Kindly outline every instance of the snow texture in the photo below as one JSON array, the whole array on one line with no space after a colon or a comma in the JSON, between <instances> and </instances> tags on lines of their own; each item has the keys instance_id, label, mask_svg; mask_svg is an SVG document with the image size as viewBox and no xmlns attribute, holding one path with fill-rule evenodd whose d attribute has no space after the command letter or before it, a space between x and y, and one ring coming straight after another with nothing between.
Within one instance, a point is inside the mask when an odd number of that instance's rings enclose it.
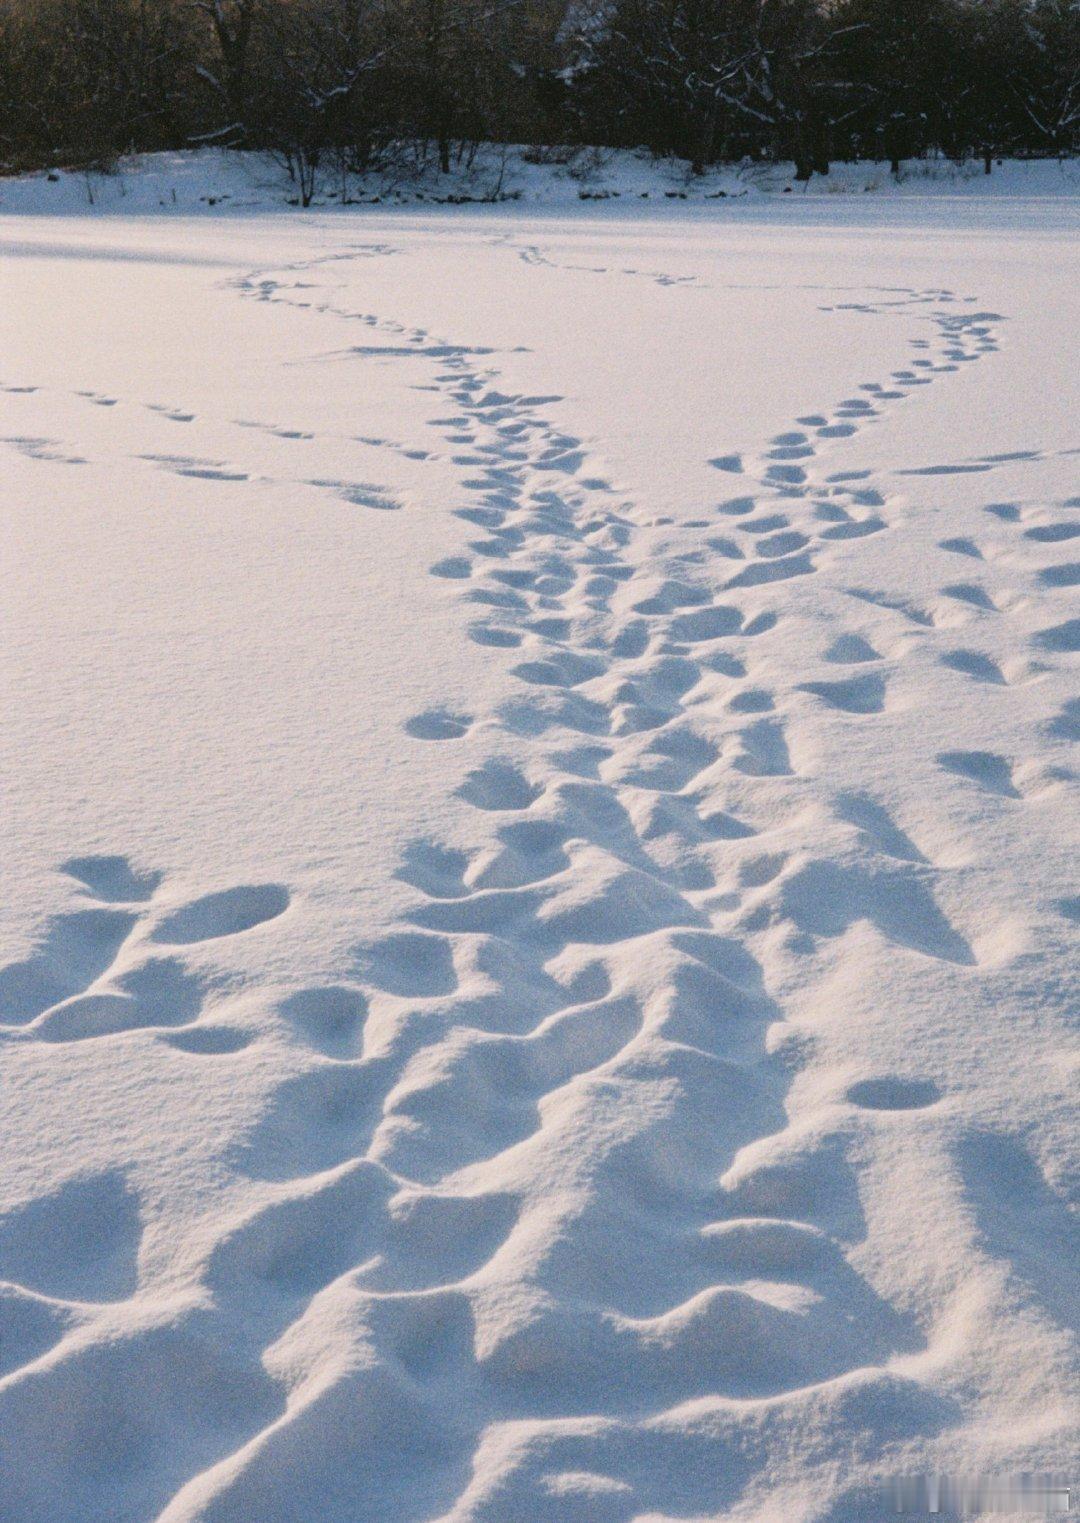
<instances>
[{"instance_id":1,"label":"snow texture","mask_svg":"<svg viewBox=\"0 0 1080 1523\"><path fill-rule=\"evenodd\" d=\"M891 1475L1066 1470L1077 1449L1076 1016L1078 619L1077 203L1058 166L1006 166L988 185L668 202L654 170L655 204L517 206L298 212L253 191L244 215L190 216L251 167L204 157L143 163L89 206L79 177L4 183L0 429L4 487L3 893L0 897L0 1517L11 1523L675 1523L867 1523Z\"/></svg>"}]
</instances>

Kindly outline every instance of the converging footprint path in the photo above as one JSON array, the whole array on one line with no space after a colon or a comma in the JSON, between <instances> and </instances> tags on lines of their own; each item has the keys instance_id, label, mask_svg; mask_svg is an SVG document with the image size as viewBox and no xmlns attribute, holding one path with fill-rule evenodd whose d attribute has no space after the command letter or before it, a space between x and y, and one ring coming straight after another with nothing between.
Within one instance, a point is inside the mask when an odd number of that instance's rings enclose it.
<instances>
[{"instance_id":1,"label":"converging footprint path","mask_svg":"<svg viewBox=\"0 0 1080 1523\"><path fill-rule=\"evenodd\" d=\"M847 305L897 330L898 368L802 412L752 454L715 442L715 495L658 519L553 412L560 397L511 390L491 349L341 305L337 287L326 300L370 332L349 363L398 362L404 383L432 393L432 434L460 471L462 548L429 571L459 588L469 636L517 679L513 696L493 709L427 708L407 721L403 745L448 747L482 729L490 752L457 789L476 821L475 846L424 835L408 844L397 874L416 894L400 923L363 941L354 978L292 996L283 1012L311 1059L284 1080L242 1163L265 1187L261 1202L216 1241L199 1273L205 1301L182 1317L156 1377L176 1390L189 1467L154 1504L162 1523L331 1519L631 1519L654 1516L861 1517L873 1475L948 1460L982 1410L967 1321L1010 1314L1053 1369L1071 1356L1056 1312L1015 1243L1058 1233L1068 1216L1030 1138L954 1102L953 1013L992 1030L996 1010L1020 1011L1076 906L1066 895L1046 906L1049 942L1003 905L985 865L994 845L1044 826L1069 789L1070 706L1059 695L1077 632L1067 607L1073 503L979 502L981 530L936 538L932 595L912 572L913 464L866 468L850 454L915 397L997 357L1007 320L946 288L872 290ZM244 1024L206 1018L217 996L184 967L183 947L252 930L269 937L291 901L282 884L240 885L156 914L157 880L104 857L64 863L94 900L0 982L19 1041L78 1042L144 1026L193 1052L241 1052ZM29 1329L25 1369L7 1377L14 1412L42 1350L131 1291L131 1212L122 1180L88 1180L77 1211L99 1211L109 1238L75 1287L36 1280L20 1222L0 1224L0 1258ZM981 1289L973 1310L950 1261L907 1277L895 1256L924 1231L923 1194L945 1215ZM234 1384L243 1418L216 1444L189 1405L192 1383ZM263 269L238 288L249 300L298 301ZM321 312L318 260L286 271ZM230 1368L191 1373L224 1329ZM1013 619L1009 663L983 628ZM920 712L927 670L951 684ZM1012 1170L1028 1203L992 1196ZM986 709L983 693L1025 709Z\"/></svg>"}]
</instances>

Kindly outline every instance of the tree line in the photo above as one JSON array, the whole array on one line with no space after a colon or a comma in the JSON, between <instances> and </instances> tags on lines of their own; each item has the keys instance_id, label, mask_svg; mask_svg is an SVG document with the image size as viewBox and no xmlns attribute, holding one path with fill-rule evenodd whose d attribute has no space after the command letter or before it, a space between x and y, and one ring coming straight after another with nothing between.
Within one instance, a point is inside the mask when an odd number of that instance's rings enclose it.
<instances>
[{"instance_id":1,"label":"tree line","mask_svg":"<svg viewBox=\"0 0 1080 1523\"><path fill-rule=\"evenodd\" d=\"M286 157L308 199L321 166L363 171L403 145L446 172L483 142L641 147L687 159L696 168L741 158L794 160L799 177L825 172L835 159L901 160L936 151L957 159L981 156L988 172L996 155L1065 155L1080 148L1080 0L0 0L0 165L10 170L49 165L106 165L123 153L209 144L274 150Z\"/></svg>"}]
</instances>

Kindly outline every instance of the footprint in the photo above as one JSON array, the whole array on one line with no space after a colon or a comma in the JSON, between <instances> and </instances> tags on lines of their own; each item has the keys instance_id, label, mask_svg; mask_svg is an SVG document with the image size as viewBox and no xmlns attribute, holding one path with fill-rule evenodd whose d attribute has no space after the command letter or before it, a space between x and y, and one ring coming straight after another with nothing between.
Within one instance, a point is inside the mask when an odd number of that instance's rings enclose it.
<instances>
[{"instance_id":1,"label":"footprint","mask_svg":"<svg viewBox=\"0 0 1080 1523\"><path fill-rule=\"evenodd\" d=\"M57 441L45 438L14 436L5 436L0 441L10 445L19 452L32 459L74 465L88 464L85 458L66 455L56 448Z\"/></svg>"},{"instance_id":2,"label":"footprint","mask_svg":"<svg viewBox=\"0 0 1080 1523\"><path fill-rule=\"evenodd\" d=\"M857 635L843 635L834 640L822 658L830 663L841 664L854 664L881 659L880 655L865 639Z\"/></svg>"},{"instance_id":3,"label":"footprint","mask_svg":"<svg viewBox=\"0 0 1080 1523\"><path fill-rule=\"evenodd\" d=\"M997 611L994 604L984 589L975 584L962 583L948 585L941 588L941 594L950 598L967 603L978 608L993 612Z\"/></svg>"},{"instance_id":4,"label":"footprint","mask_svg":"<svg viewBox=\"0 0 1080 1523\"><path fill-rule=\"evenodd\" d=\"M899 470L896 474L903 476L913 476L926 477L950 475L986 473L992 466L985 464L942 464L921 468Z\"/></svg>"},{"instance_id":5,"label":"footprint","mask_svg":"<svg viewBox=\"0 0 1080 1523\"><path fill-rule=\"evenodd\" d=\"M793 486L800 485L806 481L807 473L805 469L794 465L772 464L767 467L765 475L768 480L781 486Z\"/></svg>"},{"instance_id":6,"label":"footprint","mask_svg":"<svg viewBox=\"0 0 1080 1523\"><path fill-rule=\"evenodd\" d=\"M939 548L953 553L960 554L976 559L983 559L982 552L972 539L962 538L947 539L939 542Z\"/></svg>"},{"instance_id":7,"label":"footprint","mask_svg":"<svg viewBox=\"0 0 1080 1523\"><path fill-rule=\"evenodd\" d=\"M469 578L472 570L470 561L463 557L450 557L437 562L430 567L430 574L444 579L461 580Z\"/></svg>"},{"instance_id":8,"label":"footprint","mask_svg":"<svg viewBox=\"0 0 1080 1523\"><path fill-rule=\"evenodd\" d=\"M887 527L885 521L879 517L874 516L861 520L852 520L822 531L822 539L833 541L847 540L864 537L881 532Z\"/></svg>"},{"instance_id":9,"label":"footprint","mask_svg":"<svg viewBox=\"0 0 1080 1523\"><path fill-rule=\"evenodd\" d=\"M376 484L338 480L312 479L305 484L334 491L340 499L354 505L385 511L400 510L402 503L389 492Z\"/></svg>"},{"instance_id":10,"label":"footprint","mask_svg":"<svg viewBox=\"0 0 1080 1523\"><path fill-rule=\"evenodd\" d=\"M1047 567L1039 571L1038 580L1043 586L1055 588L1070 588L1080 584L1080 563L1073 562Z\"/></svg>"},{"instance_id":11,"label":"footprint","mask_svg":"<svg viewBox=\"0 0 1080 1523\"><path fill-rule=\"evenodd\" d=\"M338 1058L352 1058L358 1055L364 1025L367 1015L367 1001L359 990L342 986L326 986L303 990L287 998L280 1007L281 1014L299 1031L308 1045L327 1056Z\"/></svg>"},{"instance_id":12,"label":"footprint","mask_svg":"<svg viewBox=\"0 0 1080 1523\"><path fill-rule=\"evenodd\" d=\"M787 860L784 853L762 855L745 861L739 867L737 876L740 887L749 888L761 887L773 881L782 870Z\"/></svg>"},{"instance_id":13,"label":"footprint","mask_svg":"<svg viewBox=\"0 0 1080 1523\"><path fill-rule=\"evenodd\" d=\"M74 1318L72 1310L50 1299L32 1293L17 1285L0 1283L0 1378L39 1358L58 1342Z\"/></svg>"},{"instance_id":14,"label":"footprint","mask_svg":"<svg viewBox=\"0 0 1080 1523\"><path fill-rule=\"evenodd\" d=\"M91 909L60 917L51 922L39 950L29 958L0 970L0 1021L22 1024L32 1020L51 1006L82 992L108 969L135 922L135 915L117 910Z\"/></svg>"},{"instance_id":15,"label":"footprint","mask_svg":"<svg viewBox=\"0 0 1080 1523\"><path fill-rule=\"evenodd\" d=\"M940 1090L932 1081L904 1079L895 1075L858 1081L849 1087L845 1097L849 1102L865 1109L893 1111L922 1108L933 1104L941 1098Z\"/></svg>"},{"instance_id":16,"label":"footprint","mask_svg":"<svg viewBox=\"0 0 1080 1523\"><path fill-rule=\"evenodd\" d=\"M207 480L231 482L242 482L250 479L248 473L214 466L177 467L176 474L181 476Z\"/></svg>"},{"instance_id":17,"label":"footprint","mask_svg":"<svg viewBox=\"0 0 1080 1523\"><path fill-rule=\"evenodd\" d=\"M522 663L512 669L514 675L535 686L568 688L575 687L604 673L604 664L596 657L586 657L566 651L553 653L548 660Z\"/></svg>"},{"instance_id":18,"label":"footprint","mask_svg":"<svg viewBox=\"0 0 1080 1523\"><path fill-rule=\"evenodd\" d=\"M719 605L680 615L672 619L667 630L674 640L695 643L738 633L743 621L741 612L733 607Z\"/></svg>"},{"instance_id":19,"label":"footprint","mask_svg":"<svg viewBox=\"0 0 1080 1523\"><path fill-rule=\"evenodd\" d=\"M736 770L751 776L773 776L790 775L792 771L791 761L782 728L774 721L762 720L748 728L740 737L740 750L731 763Z\"/></svg>"},{"instance_id":20,"label":"footprint","mask_svg":"<svg viewBox=\"0 0 1080 1523\"><path fill-rule=\"evenodd\" d=\"M707 539L706 544L716 553L726 559L745 560L745 553L739 545L729 538L720 536L715 536Z\"/></svg>"},{"instance_id":21,"label":"footprint","mask_svg":"<svg viewBox=\"0 0 1080 1523\"><path fill-rule=\"evenodd\" d=\"M973 1209L982 1250L991 1256L999 1268L1008 1271L1011 1296L1026 1286L1029 1296L1065 1330L1073 1328L1080 1291L1080 1249L1073 1191L1064 1179L1055 1188L1025 1138L976 1128L962 1137L957 1147L957 1159L968 1206Z\"/></svg>"},{"instance_id":22,"label":"footprint","mask_svg":"<svg viewBox=\"0 0 1080 1523\"><path fill-rule=\"evenodd\" d=\"M40 1018L33 1030L39 1038L49 1041L77 1041L144 1027L183 1025L197 1018L204 1003L206 986L173 958L153 958L122 976L104 993L78 995L56 1005Z\"/></svg>"},{"instance_id":23,"label":"footprint","mask_svg":"<svg viewBox=\"0 0 1080 1523\"><path fill-rule=\"evenodd\" d=\"M291 903L288 891L280 884L240 886L209 894L167 916L152 932L152 940L173 944L189 944L228 936L249 930L283 913Z\"/></svg>"},{"instance_id":24,"label":"footprint","mask_svg":"<svg viewBox=\"0 0 1080 1523\"><path fill-rule=\"evenodd\" d=\"M842 507L835 503L819 502L813 505L813 514L816 519L832 523L849 523L853 521L851 515Z\"/></svg>"},{"instance_id":25,"label":"footprint","mask_svg":"<svg viewBox=\"0 0 1080 1523\"><path fill-rule=\"evenodd\" d=\"M998 685L1005 685L1005 678L1001 670L993 660L978 652L962 649L943 654L940 659L942 665L970 676L977 680Z\"/></svg>"},{"instance_id":26,"label":"footprint","mask_svg":"<svg viewBox=\"0 0 1080 1523\"><path fill-rule=\"evenodd\" d=\"M160 872L140 872L134 868L126 857L118 855L74 857L61 864L59 870L77 879L100 901L126 903L148 900L163 880Z\"/></svg>"},{"instance_id":27,"label":"footprint","mask_svg":"<svg viewBox=\"0 0 1080 1523\"><path fill-rule=\"evenodd\" d=\"M469 774L459 791L459 796L480 809L495 811L527 809L543 790L531 782L510 762L494 759Z\"/></svg>"},{"instance_id":28,"label":"footprint","mask_svg":"<svg viewBox=\"0 0 1080 1523\"><path fill-rule=\"evenodd\" d=\"M811 573L815 569L809 555L799 554L776 560L760 561L749 565L724 584L726 590L772 583Z\"/></svg>"},{"instance_id":29,"label":"footprint","mask_svg":"<svg viewBox=\"0 0 1080 1523\"><path fill-rule=\"evenodd\" d=\"M1042 649L1056 653L1072 653L1080 651L1080 617L1043 630L1037 633L1033 642Z\"/></svg>"},{"instance_id":30,"label":"footprint","mask_svg":"<svg viewBox=\"0 0 1080 1523\"><path fill-rule=\"evenodd\" d=\"M476 644L487 647L502 648L515 648L521 645L523 637L517 632L502 628L485 625L474 625L468 631L469 638Z\"/></svg>"},{"instance_id":31,"label":"footprint","mask_svg":"<svg viewBox=\"0 0 1080 1523\"><path fill-rule=\"evenodd\" d=\"M450 941L443 936L421 932L403 932L391 934L357 950L357 971L361 978L386 992L405 997L432 997L452 993L457 986Z\"/></svg>"},{"instance_id":32,"label":"footprint","mask_svg":"<svg viewBox=\"0 0 1080 1523\"><path fill-rule=\"evenodd\" d=\"M406 722L404 729L411 737L426 741L440 741L460 738L467 734L473 720L471 715L457 714L447 710L431 710L416 716Z\"/></svg>"},{"instance_id":33,"label":"footprint","mask_svg":"<svg viewBox=\"0 0 1080 1523\"><path fill-rule=\"evenodd\" d=\"M1051 720L1047 728L1049 735L1054 738L1072 742L1080 742L1080 699L1071 699L1066 701L1059 713Z\"/></svg>"},{"instance_id":34,"label":"footprint","mask_svg":"<svg viewBox=\"0 0 1080 1523\"><path fill-rule=\"evenodd\" d=\"M446 846L436 841L419 840L410 843L405 849L401 863L394 876L417 887L432 898L457 898L468 892L463 878L469 864L469 856L463 851Z\"/></svg>"},{"instance_id":35,"label":"footprint","mask_svg":"<svg viewBox=\"0 0 1080 1523\"><path fill-rule=\"evenodd\" d=\"M770 712L774 707L774 701L771 694L766 689L751 688L735 694L726 706L734 713L751 713Z\"/></svg>"},{"instance_id":36,"label":"footprint","mask_svg":"<svg viewBox=\"0 0 1080 1523\"><path fill-rule=\"evenodd\" d=\"M124 1299L136 1290L136 1262L141 1230L140 1204L121 1173L114 1171L73 1176L58 1188L0 1215L0 1280L11 1280L40 1294L65 1300L97 1302Z\"/></svg>"},{"instance_id":37,"label":"footprint","mask_svg":"<svg viewBox=\"0 0 1080 1523\"><path fill-rule=\"evenodd\" d=\"M1039 543L1059 543L1068 541L1080 534L1080 522L1072 521L1036 526L1024 531L1024 538Z\"/></svg>"},{"instance_id":38,"label":"footprint","mask_svg":"<svg viewBox=\"0 0 1080 1523\"><path fill-rule=\"evenodd\" d=\"M851 865L829 859L812 861L781 883L781 907L800 929L815 936L838 936L860 920L869 920L887 940L933 957L968 966L975 965L975 956L965 939L954 929L913 867L881 864Z\"/></svg>"},{"instance_id":39,"label":"footprint","mask_svg":"<svg viewBox=\"0 0 1080 1523\"><path fill-rule=\"evenodd\" d=\"M250 1031L226 1025L207 1024L193 1026L172 1032L162 1033L159 1039L169 1046L192 1055L207 1056L222 1056L238 1052L251 1045L255 1035Z\"/></svg>"},{"instance_id":40,"label":"footprint","mask_svg":"<svg viewBox=\"0 0 1080 1523\"><path fill-rule=\"evenodd\" d=\"M833 683L823 682L814 682L798 684L799 690L813 694L831 707L851 713L868 714L881 712L884 707L886 687L884 679L875 673Z\"/></svg>"},{"instance_id":41,"label":"footprint","mask_svg":"<svg viewBox=\"0 0 1080 1523\"><path fill-rule=\"evenodd\" d=\"M664 732L629 764L622 763L611 775L623 783L660 791L678 792L716 759L717 751L713 743L685 728L673 728Z\"/></svg>"},{"instance_id":42,"label":"footprint","mask_svg":"<svg viewBox=\"0 0 1080 1523\"><path fill-rule=\"evenodd\" d=\"M855 826L867 835L877 850L901 860L926 862L925 856L899 827L881 804L865 794L850 792L837 795L834 804L839 818Z\"/></svg>"},{"instance_id":43,"label":"footprint","mask_svg":"<svg viewBox=\"0 0 1080 1523\"><path fill-rule=\"evenodd\" d=\"M1080 924L1080 896L1074 896L1059 899L1054 902L1055 909L1065 918L1074 923Z\"/></svg>"},{"instance_id":44,"label":"footprint","mask_svg":"<svg viewBox=\"0 0 1080 1523\"><path fill-rule=\"evenodd\" d=\"M793 529L779 535L766 535L764 539L759 539L756 546L757 554L768 560L775 560L779 556L788 556L796 550L805 550L809 541Z\"/></svg>"},{"instance_id":45,"label":"footprint","mask_svg":"<svg viewBox=\"0 0 1080 1523\"><path fill-rule=\"evenodd\" d=\"M736 526L741 532L757 536L770 535L789 527L790 521L784 514L775 513L765 515L759 518L747 520Z\"/></svg>"},{"instance_id":46,"label":"footprint","mask_svg":"<svg viewBox=\"0 0 1080 1523\"><path fill-rule=\"evenodd\" d=\"M708 832L718 840L734 840L751 838L757 833L752 827L723 811L718 811L701 816L701 823Z\"/></svg>"},{"instance_id":47,"label":"footprint","mask_svg":"<svg viewBox=\"0 0 1080 1523\"><path fill-rule=\"evenodd\" d=\"M882 591L858 588L846 588L848 595L861 601L899 613L914 623L924 626L931 626L934 620L930 614L905 600Z\"/></svg>"},{"instance_id":48,"label":"footprint","mask_svg":"<svg viewBox=\"0 0 1080 1523\"><path fill-rule=\"evenodd\" d=\"M1012 765L1003 757L992 752L974 751L941 752L936 759L945 770L973 781L990 791L1011 798L1019 798L1020 794L1012 780Z\"/></svg>"},{"instance_id":49,"label":"footprint","mask_svg":"<svg viewBox=\"0 0 1080 1523\"><path fill-rule=\"evenodd\" d=\"M632 605L632 612L648 615L669 613L685 607L699 607L710 602L711 594L706 588L676 579L668 579L663 581L649 597L639 600Z\"/></svg>"},{"instance_id":50,"label":"footprint","mask_svg":"<svg viewBox=\"0 0 1080 1523\"><path fill-rule=\"evenodd\" d=\"M387 1078L385 1066L312 1057L308 1068L278 1084L267 1110L237 1149L236 1162L252 1178L264 1180L297 1180L298 1176L315 1174L358 1159L366 1150L386 1096ZM305 1267L301 1261L296 1267L302 1273Z\"/></svg>"}]
</instances>

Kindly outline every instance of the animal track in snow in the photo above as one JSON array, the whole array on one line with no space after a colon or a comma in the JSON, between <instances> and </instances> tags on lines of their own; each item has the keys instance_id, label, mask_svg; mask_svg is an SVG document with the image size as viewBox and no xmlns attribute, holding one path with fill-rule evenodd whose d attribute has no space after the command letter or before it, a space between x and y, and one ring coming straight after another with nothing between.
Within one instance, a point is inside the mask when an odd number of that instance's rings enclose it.
<instances>
[{"instance_id":1,"label":"animal track in snow","mask_svg":"<svg viewBox=\"0 0 1080 1523\"><path fill-rule=\"evenodd\" d=\"M859 1080L847 1089L846 1098L852 1103L864 1109L888 1111L899 1111L924 1108L935 1103L940 1097L940 1091L932 1081L907 1079L895 1076Z\"/></svg>"},{"instance_id":2,"label":"animal track in snow","mask_svg":"<svg viewBox=\"0 0 1080 1523\"><path fill-rule=\"evenodd\" d=\"M170 914L156 926L152 934L153 940L174 944L188 944L233 935L250 930L282 914L289 907L290 897L284 886L274 884L236 887L208 894Z\"/></svg>"},{"instance_id":3,"label":"animal track in snow","mask_svg":"<svg viewBox=\"0 0 1080 1523\"><path fill-rule=\"evenodd\" d=\"M210 894L161 916L154 903L164 875L137 867L121 855L71 857L60 868L82 886L83 894L114 907L95 907L60 915L50 921L34 954L0 970L0 1025L22 1027L30 1037L49 1042L81 1041L141 1029L188 1027L201 1019L212 988L203 975L189 970L176 957L146 951L143 944L191 945L249 931L287 909L290 896L281 885L243 886ZM173 1030L170 1040L212 1051L214 1040L205 1026L197 1040ZM221 1052L229 1049L229 1040L221 1037Z\"/></svg>"},{"instance_id":4,"label":"animal track in snow","mask_svg":"<svg viewBox=\"0 0 1080 1523\"><path fill-rule=\"evenodd\" d=\"M864 639L857 635L841 635L834 640L824 654L824 660L837 664L859 664L880 659L879 653Z\"/></svg>"},{"instance_id":5,"label":"animal track in snow","mask_svg":"<svg viewBox=\"0 0 1080 1523\"><path fill-rule=\"evenodd\" d=\"M375 484L351 482L340 480L315 479L308 482L308 485L329 489L343 500L358 506L385 511L395 511L403 506L396 496Z\"/></svg>"},{"instance_id":6,"label":"animal track in snow","mask_svg":"<svg viewBox=\"0 0 1080 1523\"><path fill-rule=\"evenodd\" d=\"M148 901L162 881L162 873L138 870L124 856L110 856L88 856L72 858L60 865L60 870L81 882L92 897L100 901L128 903Z\"/></svg>"},{"instance_id":7,"label":"animal track in snow","mask_svg":"<svg viewBox=\"0 0 1080 1523\"><path fill-rule=\"evenodd\" d=\"M0 1022L22 1024L33 1020L51 1007L89 987L109 968L135 922L135 915L121 910L89 909L55 917L49 924L38 948L26 961L11 964L0 970Z\"/></svg>"},{"instance_id":8,"label":"animal track in snow","mask_svg":"<svg viewBox=\"0 0 1080 1523\"><path fill-rule=\"evenodd\" d=\"M539 787L529 782L516 766L509 762L493 760L471 774L460 790L461 796L478 808L491 811L524 810L538 797L541 791Z\"/></svg>"},{"instance_id":9,"label":"animal track in snow","mask_svg":"<svg viewBox=\"0 0 1080 1523\"><path fill-rule=\"evenodd\" d=\"M937 759L940 765L947 771L974 782L987 791L1011 798L1017 798L1021 796L1013 780L1013 766L1006 758L988 751L956 751L940 753Z\"/></svg>"},{"instance_id":10,"label":"animal track in snow","mask_svg":"<svg viewBox=\"0 0 1080 1523\"><path fill-rule=\"evenodd\" d=\"M231 482L244 482L250 479L248 473L228 467L225 462L202 459L195 457L153 454L148 454L141 457L178 476L212 481Z\"/></svg>"},{"instance_id":11,"label":"animal track in snow","mask_svg":"<svg viewBox=\"0 0 1080 1523\"><path fill-rule=\"evenodd\" d=\"M1006 680L999 666L990 658L977 651L958 649L943 653L940 658L941 664L971 677L979 681L999 685L1005 685Z\"/></svg>"},{"instance_id":12,"label":"animal track in snow","mask_svg":"<svg viewBox=\"0 0 1080 1523\"><path fill-rule=\"evenodd\" d=\"M0 440L28 458L38 460L71 465L82 465L88 463L84 457L66 454L58 445L57 441L46 438L23 436L8 436Z\"/></svg>"},{"instance_id":13,"label":"animal track in snow","mask_svg":"<svg viewBox=\"0 0 1080 1523\"><path fill-rule=\"evenodd\" d=\"M1034 643L1043 650L1054 653L1074 653L1080 650L1080 618L1074 618L1041 630L1035 636Z\"/></svg>"},{"instance_id":14,"label":"animal track in snow","mask_svg":"<svg viewBox=\"0 0 1080 1523\"><path fill-rule=\"evenodd\" d=\"M406 722L405 727L406 733L417 740L436 741L459 739L467 734L473 722L470 715L457 713L443 709L435 709L415 716Z\"/></svg>"},{"instance_id":15,"label":"animal track in snow","mask_svg":"<svg viewBox=\"0 0 1080 1523\"><path fill-rule=\"evenodd\" d=\"M812 682L800 684L801 690L811 693L830 707L854 714L873 714L881 712L885 706L886 686L884 678L874 672L838 682Z\"/></svg>"},{"instance_id":16,"label":"animal track in snow","mask_svg":"<svg viewBox=\"0 0 1080 1523\"><path fill-rule=\"evenodd\" d=\"M451 993L458 984L453 964L451 944L444 937L420 932L410 931L390 935L361 949L356 968L361 976L376 987L401 996L422 998Z\"/></svg>"},{"instance_id":17,"label":"animal track in snow","mask_svg":"<svg viewBox=\"0 0 1080 1523\"><path fill-rule=\"evenodd\" d=\"M236 1286L255 1285L265 1322L248 1357L260 1376L265 1350L304 1346L312 1296L334 1297L339 1348L364 1347L362 1372L335 1362L316 1396L298 1385L235 1464L223 1505L251 1512L281 1444L329 1478L339 1410L368 1457L349 1505L363 1511L379 1490L377 1431L408 1431L420 1451L450 1454L453 1469L422 1504L433 1515L453 1509L491 1410L619 1424L618 1444L593 1432L544 1438L564 1478L589 1471L592 1445L619 1476L615 1506L679 1510L679 1498L648 1478L641 1420L689 1398L784 1398L824 1381L837 1401L855 1371L865 1411L893 1356L922 1347L916 1327L877 1297L845 1256L862 1226L845 1136L799 1134L785 1109L791 1076L770 1052L765 1033L785 1024L752 950L755 925L808 956L816 940L875 935L910 955L972 967L975 954L934 900L935 870L880 801L852 793L828 796L799 748L803 715L817 713L842 734L872 734L891 682L872 643L837 620L822 640L831 679L798 696L774 667L783 584L890 527L890 503L861 472L820 477L820 460L934 374L992 348L994 320L942 292L857 293L866 312L909 310L930 320L913 365L770 438L760 457L716 455L713 465L745 479L749 493L719 506L723 522L694 508L700 554L646 581L638 537L665 532L614 493L589 447L545 415L546 399L502 391L488 351L344 308L310 285L313 271L253 272L246 289L256 299L337 311L374 340L351 349L356 365L414 363L443 404L436 427L457 457L471 542L430 569L461 588L471 635L514 664L515 697L481 723L511 737L512 752L475 765L457 792L479 815L472 846L414 841L397 869L418 896L399 922L364 939L342 981L283 997L276 1013L311 1065L281 1082L240 1161L266 1191L261 1203L214 1247L204 1278L221 1307L245 1304ZM814 797L828 804L851 855L815 862L769 836ZM853 1082L846 1097L875 1127L938 1098L930 1082L889 1077ZM499 1501L516 1516L594 1511L595 1491L534 1493L516 1470ZM528 1211L537 1171L555 1157L574 1205L549 1233ZM517 1259L520 1315L493 1319L469 1274ZM871 604L916 625L904 638L932 639L936 616L887 593L852 590L857 625ZM417 1391L442 1380L461 1394L461 1433L431 1432ZM473 717L436 709L406 721L416 740L459 739ZM178 923L219 933L222 917L195 903ZM367 1024L393 1031L377 1057L362 1056ZM716 1511L738 1501L739 1484L725 1477ZM474 1189L495 1164L500 1190ZM612 1222L627 1254L605 1251Z\"/></svg>"},{"instance_id":18,"label":"animal track in snow","mask_svg":"<svg viewBox=\"0 0 1080 1523\"><path fill-rule=\"evenodd\" d=\"M139 1205L120 1173L75 1175L53 1193L38 1196L0 1216L0 1279L14 1282L38 1294L69 1301L103 1301L127 1298L136 1285L136 1257L141 1228Z\"/></svg>"}]
</instances>

